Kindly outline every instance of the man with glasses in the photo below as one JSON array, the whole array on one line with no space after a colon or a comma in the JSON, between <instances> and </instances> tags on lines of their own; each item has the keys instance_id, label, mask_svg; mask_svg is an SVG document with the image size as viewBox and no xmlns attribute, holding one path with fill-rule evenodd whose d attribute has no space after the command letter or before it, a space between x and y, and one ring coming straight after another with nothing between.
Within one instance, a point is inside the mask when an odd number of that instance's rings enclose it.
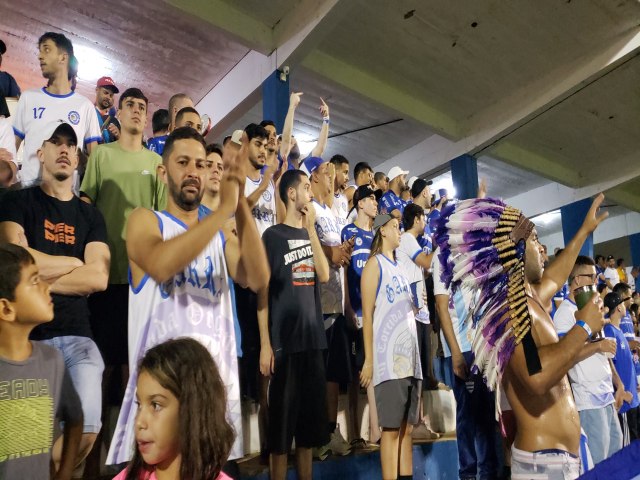
<instances>
[{"instance_id":1,"label":"man with glasses","mask_svg":"<svg viewBox=\"0 0 640 480\"><path fill-rule=\"evenodd\" d=\"M608 338L593 342L587 341L580 356L581 361L569 370L568 374L580 419L580 423L587 435L589 449L595 464L609 457L622 447L622 434L616 411L623 405L624 387L614 367L606 354L613 356L616 350L616 342ZM569 293L557 309L553 319L559 337L564 336L576 323L575 312L579 309L576 305L574 293L577 288L584 286L593 286L595 292L597 277L595 263L590 257L578 256L568 280Z\"/></svg>"}]
</instances>

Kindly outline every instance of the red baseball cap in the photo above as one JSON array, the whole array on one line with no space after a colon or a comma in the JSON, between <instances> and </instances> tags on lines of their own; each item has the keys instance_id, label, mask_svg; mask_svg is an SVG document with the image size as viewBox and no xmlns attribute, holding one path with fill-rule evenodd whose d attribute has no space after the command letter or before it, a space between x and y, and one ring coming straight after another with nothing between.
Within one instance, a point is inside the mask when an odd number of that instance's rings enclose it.
<instances>
[{"instance_id":1,"label":"red baseball cap","mask_svg":"<svg viewBox=\"0 0 640 480\"><path fill-rule=\"evenodd\" d=\"M106 76L102 76L97 82L96 87L100 87L111 88L115 94L119 93L119 91L111 77Z\"/></svg>"}]
</instances>

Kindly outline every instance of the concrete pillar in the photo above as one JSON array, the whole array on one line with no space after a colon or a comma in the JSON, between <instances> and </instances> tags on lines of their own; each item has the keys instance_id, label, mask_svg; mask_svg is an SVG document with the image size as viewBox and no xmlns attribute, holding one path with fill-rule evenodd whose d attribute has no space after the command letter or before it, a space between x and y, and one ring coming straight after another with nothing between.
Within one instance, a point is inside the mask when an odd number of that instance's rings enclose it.
<instances>
[{"instance_id":1,"label":"concrete pillar","mask_svg":"<svg viewBox=\"0 0 640 480\"><path fill-rule=\"evenodd\" d=\"M477 161L473 156L465 154L450 161L453 182L456 192L457 198L461 200L477 197L478 185Z\"/></svg>"},{"instance_id":2,"label":"concrete pillar","mask_svg":"<svg viewBox=\"0 0 640 480\"><path fill-rule=\"evenodd\" d=\"M591 206L592 202L592 198L587 198L561 207L561 215L564 243L566 246L578 231L582 224ZM593 234L590 234L584 243L580 251L580 255L588 256L593 258L594 254L593 245Z\"/></svg>"},{"instance_id":3,"label":"concrete pillar","mask_svg":"<svg viewBox=\"0 0 640 480\"><path fill-rule=\"evenodd\" d=\"M631 253L631 261L630 265L627 261L627 265L640 266L640 233L636 233L629 236L630 247Z\"/></svg>"},{"instance_id":4,"label":"concrete pillar","mask_svg":"<svg viewBox=\"0 0 640 480\"><path fill-rule=\"evenodd\" d=\"M280 73L277 69L263 82L262 86L263 108L263 119L267 120L271 120L275 123L277 132L281 134L289 105L289 76L287 75L286 80L282 81L280 77Z\"/></svg>"}]
</instances>

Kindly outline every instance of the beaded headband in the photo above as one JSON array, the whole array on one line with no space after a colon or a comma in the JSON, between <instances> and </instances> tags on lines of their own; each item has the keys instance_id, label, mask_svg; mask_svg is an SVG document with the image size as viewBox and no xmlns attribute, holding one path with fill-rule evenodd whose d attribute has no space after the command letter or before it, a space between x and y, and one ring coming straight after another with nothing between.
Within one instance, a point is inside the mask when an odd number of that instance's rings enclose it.
<instances>
[{"instance_id":1,"label":"beaded headband","mask_svg":"<svg viewBox=\"0 0 640 480\"><path fill-rule=\"evenodd\" d=\"M531 235L534 225L518 209L508 206L498 199L466 199L445 208L438 222L434 239L440 250L438 258L441 264L441 280L453 292L461 288L476 292L475 300L471 306L470 327L475 329L472 345L474 356L473 372L481 372L490 390L499 390L502 376L510 358L518 344L523 343L530 376L541 370L536 347L531 334L532 322L525 291L525 276L524 263L527 238Z\"/></svg>"}]
</instances>

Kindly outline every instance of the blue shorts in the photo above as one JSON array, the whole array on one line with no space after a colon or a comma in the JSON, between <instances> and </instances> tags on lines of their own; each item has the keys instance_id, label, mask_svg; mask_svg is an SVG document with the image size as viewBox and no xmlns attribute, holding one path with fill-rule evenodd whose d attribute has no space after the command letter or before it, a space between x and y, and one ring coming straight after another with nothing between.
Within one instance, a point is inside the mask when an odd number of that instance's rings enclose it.
<instances>
[{"instance_id":1,"label":"blue shorts","mask_svg":"<svg viewBox=\"0 0 640 480\"><path fill-rule=\"evenodd\" d=\"M83 433L99 433L101 426L102 394L102 378L104 367L104 362L97 346L91 338L78 336L63 336L41 341L55 348L61 352L67 369L81 402L84 418Z\"/></svg>"}]
</instances>

